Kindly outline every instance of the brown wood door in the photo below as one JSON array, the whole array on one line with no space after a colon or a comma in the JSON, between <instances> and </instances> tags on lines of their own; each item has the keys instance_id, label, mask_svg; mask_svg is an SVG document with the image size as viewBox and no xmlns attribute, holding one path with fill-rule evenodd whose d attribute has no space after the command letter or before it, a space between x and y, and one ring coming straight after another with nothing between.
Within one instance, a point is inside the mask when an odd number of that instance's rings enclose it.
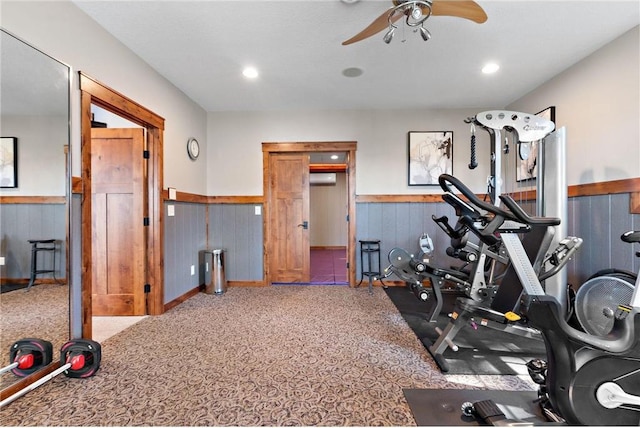
<instances>
[{"instance_id":1,"label":"brown wood door","mask_svg":"<svg viewBox=\"0 0 640 428\"><path fill-rule=\"evenodd\" d=\"M92 305L93 315L146 315L144 290L145 278L145 234L143 222L144 216L144 129L123 129L93 128L92 132L91 147L92 237Z\"/></svg>"},{"instance_id":2,"label":"brown wood door","mask_svg":"<svg viewBox=\"0 0 640 428\"><path fill-rule=\"evenodd\" d=\"M272 251L269 258L270 282L309 282L309 260L310 256L308 223L309 217L309 159L307 154L293 153L271 154L270 155L269 211L269 228L271 247Z\"/></svg>"}]
</instances>

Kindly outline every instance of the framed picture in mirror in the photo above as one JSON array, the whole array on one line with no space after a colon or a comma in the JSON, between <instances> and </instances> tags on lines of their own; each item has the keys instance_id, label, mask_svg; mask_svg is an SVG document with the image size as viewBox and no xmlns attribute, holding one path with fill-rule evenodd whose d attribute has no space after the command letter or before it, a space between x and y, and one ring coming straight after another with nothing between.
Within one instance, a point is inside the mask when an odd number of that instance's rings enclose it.
<instances>
[{"instance_id":1,"label":"framed picture in mirror","mask_svg":"<svg viewBox=\"0 0 640 428\"><path fill-rule=\"evenodd\" d=\"M16 188L18 184L17 166L17 138L13 137L0 137L0 187L5 188Z\"/></svg>"},{"instance_id":2,"label":"framed picture in mirror","mask_svg":"<svg viewBox=\"0 0 640 428\"><path fill-rule=\"evenodd\" d=\"M537 177L537 162L538 146L542 141L525 142L518 143L517 159L516 180L517 182L530 180L535 180ZM555 123L556 108L555 106L551 106L535 114L537 116L542 117Z\"/></svg>"}]
</instances>

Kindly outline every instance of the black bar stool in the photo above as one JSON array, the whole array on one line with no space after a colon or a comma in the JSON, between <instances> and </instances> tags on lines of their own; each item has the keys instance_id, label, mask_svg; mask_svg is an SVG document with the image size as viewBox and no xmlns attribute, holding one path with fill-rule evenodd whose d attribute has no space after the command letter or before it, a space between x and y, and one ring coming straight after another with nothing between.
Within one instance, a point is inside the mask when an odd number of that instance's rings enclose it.
<instances>
[{"instance_id":1,"label":"black bar stool","mask_svg":"<svg viewBox=\"0 0 640 428\"><path fill-rule=\"evenodd\" d=\"M31 250L31 269L30 280L27 288L27 292L31 288L35 281L37 275L53 273L53 279L57 282L55 275L55 263L56 243L56 239L45 239L43 240L28 240L32 247ZM37 260L40 252L52 252L52 269L38 269L38 264Z\"/></svg>"},{"instance_id":2,"label":"black bar stool","mask_svg":"<svg viewBox=\"0 0 640 428\"><path fill-rule=\"evenodd\" d=\"M361 276L360 281L357 285L359 287L366 275L368 278L368 283L369 293L372 294L373 279L374 281L377 277L382 283L381 276L381 267L380 244L380 240L359 240L360 246ZM373 257L377 255L377 266L375 271L372 263ZM365 270L364 261L364 254L367 254L367 270Z\"/></svg>"}]
</instances>

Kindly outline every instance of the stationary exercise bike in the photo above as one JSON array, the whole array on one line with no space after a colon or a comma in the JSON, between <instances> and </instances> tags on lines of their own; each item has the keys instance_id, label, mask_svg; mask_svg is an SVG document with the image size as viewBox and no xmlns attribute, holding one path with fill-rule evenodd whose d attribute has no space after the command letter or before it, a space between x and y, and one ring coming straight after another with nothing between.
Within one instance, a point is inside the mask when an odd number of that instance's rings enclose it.
<instances>
[{"instance_id":1,"label":"stationary exercise bike","mask_svg":"<svg viewBox=\"0 0 640 428\"><path fill-rule=\"evenodd\" d=\"M489 244L482 242L476 244L469 241L470 229L466 224L480 222L488 225L493 223L493 219L486 219L477 211L453 194L446 194L442 197L453 206L458 217L455 227L450 226L447 216L432 219L451 237L450 245L447 249L447 255L464 263L461 268L451 268L435 267L424 260L425 248L433 250L432 244L424 245L425 235L420 238L422 253L417 257L402 248L394 248L388 253L389 266L385 269L383 279L393 274L402 279L418 299L425 302L433 300L434 302L426 318L428 322L436 322L443 305L442 289L447 286L460 297L464 296L481 302L493 296L492 288L495 283L497 264L507 265L508 260L499 250L498 240L492 240Z\"/></svg>"},{"instance_id":2,"label":"stationary exercise bike","mask_svg":"<svg viewBox=\"0 0 640 428\"><path fill-rule=\"evenodd\" d=\"M439 178L439 182L445 193L443 199L450 203L456 197L452 190L456 190L464 196L469 210L485 213L491 220L480 225L470 217L462 217L461 220L483 245L500 245L504 247L502 240L505 234L525 234L522 243L525 252L524 256L531 264L538 281L544 281L559 273L583 242L580 238L568 237L562 240L554 247L552 243L559 220L555 219L551 222L523 222L510 211L499 209L495 205L481 200L470 189L454 176L443 174ZM524 319L521 308L521 298L524 290L518 279L510 254L506 252L506 258L510 263L497 287L484 287L485 290L494 290L485 300L457 299L454 309L449 321L435 341L427 349L443 372L449 371L449 365L444 355L447 348L455 349L455 338L464 327L478 325L474 320L481 320L482 326L529 338L539 338L538 330L529 326Z\"/></svg>"},{"instance_id":3,"label":"stationary exercise bike","mask_svg":"<svg viewBox=\"0 0 640 428\"><path fill-rule=\"evenodd\" d=\"M555 421L563 421L569 424L598 425L639 425L640 419L640 280L636 284L635 290L629 305L619 305L615 311L613 328L608 335L599 337L574 329L567 323L559 302L554 297L546 295L517 235L510 233L502 233L501 237L524 290L522 307L530 325L540 331L546 345L547 363L543 387L550 406L560 417ZM487 423L503 425L523 425L523 421L507 420L493 401L487 400L463 406L463 413L475 416ZM553 224L557 222L556 218L529 217L511 197L501 194L500 198L509 211L525 224ZM640 243L640 231L633 231L622 236L626 243ZM497 207L491 209L496 214L503 214L504 210Z\"/></svg>"}]
</instances>

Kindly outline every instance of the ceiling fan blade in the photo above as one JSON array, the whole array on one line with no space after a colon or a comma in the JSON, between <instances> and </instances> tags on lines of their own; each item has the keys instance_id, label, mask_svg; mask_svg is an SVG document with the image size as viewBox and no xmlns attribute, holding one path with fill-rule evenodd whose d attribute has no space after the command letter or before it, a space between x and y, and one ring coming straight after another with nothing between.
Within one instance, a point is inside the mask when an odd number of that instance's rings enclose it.
<instances>
[{"instance_id":1,"label":"ceiling fan blade","mask_svg":"<svg viewBox=\"0 0 640 428\"><path fill-rule=\"evenodd\" d=\"M467 0L434 0L432 6L432 15L437 16L450 16L468 19L477 23L483 23L487 20L487 16L485 12L475 1Z\"/></svg>"},{"instance_id":2,"label":"ceiling fan blade","mask_svg":"<svg viewBox=\"0 0 640 428\"><path fill-rule=\"evenodd\" d=\"M389 9L377 18L362 31L346 41L342 42L342 45L348 45L362 40L372 36L388 28L389 27L388 16L391 9ZM396 13L392 18L392 22L395 22L405 15L400 13Z\"/></svg>"}]
</instances>

